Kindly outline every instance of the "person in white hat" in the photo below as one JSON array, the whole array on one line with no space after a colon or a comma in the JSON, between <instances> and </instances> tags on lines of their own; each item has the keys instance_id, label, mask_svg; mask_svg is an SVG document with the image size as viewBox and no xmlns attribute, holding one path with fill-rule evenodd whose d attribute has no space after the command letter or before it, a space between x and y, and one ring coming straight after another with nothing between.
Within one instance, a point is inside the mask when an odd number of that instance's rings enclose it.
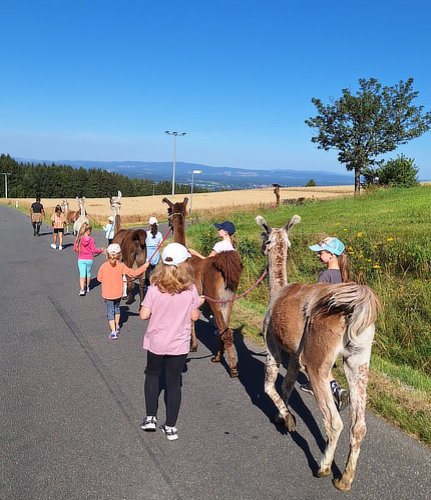
<instances>
[{"instance_id":1,"label":"person in white hat","mask_svg":"<svg viewBox=\"0 0 431 500\"><path fill-rule=\"evenodd\" d=\"M112 243L107 247L106 251L107 261L99 269L97 277L98 281L102 283L102 297L104 298L107 310L107 314L110 331L110 339L117 340L120 330L120 302L122 297L123 287L123 274L134 278L145 272L149 265L147 262L135 270L128 267L122 262L120 262L121 254L121 247L116 243Z\"/></svg>"},{"instance_id":2,"label":"person in white hat","mask_svg":"<svg viewBox=\"0 0 431 500\"><path fill-rule=\"evenodd\" d=\"M174 440L178 438L176 423L180 407L181 397L181 374L190 348L191 328L191 321L196 321L200 316L199 308L204 301L204 297L199 297L196 287L193 283L193 271L187 261L191 256L185 247L178 243L171 243L166 246L162 253L162 264L158 266L151 279L151 284L143 301L139 316L143 320L150 320L144 337L143 348L147 350L147 362L144 388L146 415L140 427L145 431L155 431L157 426L157 412L159 392L159 382L164 366L166 385L166 422L161 427L168 440Z\"/></svg>"},{"instance_id":3,"label":"person in white hat","mask_svg":"<svg viewBox=\"0 0 431 500\"><path fill-rule=\"evenodd\" d=\"M158 229L158 221L156 217L153 216L149 218L149 230L146 230L146 240L145 240L147 252L146 261L150 263L150 265L146 272L145 276L144 285L144 289L143 291L145 295L150 284L150 275L158 263L160 258L159 247L163 241L163 237L161 233Z\"/></svg>"},{"instance_id":4,"label":"person in white hat","mask_svg":"<svg viewBox=\"0 0 431 500\"><path fill-rule=\"evenodd\" d=\"M108 222L105 227L104 225L103 228L104 232L105 230L105 237L107 241L107 246L111 244L114 237L114 216L112 215L108 217Z\"/></svg>"}]
</instances>

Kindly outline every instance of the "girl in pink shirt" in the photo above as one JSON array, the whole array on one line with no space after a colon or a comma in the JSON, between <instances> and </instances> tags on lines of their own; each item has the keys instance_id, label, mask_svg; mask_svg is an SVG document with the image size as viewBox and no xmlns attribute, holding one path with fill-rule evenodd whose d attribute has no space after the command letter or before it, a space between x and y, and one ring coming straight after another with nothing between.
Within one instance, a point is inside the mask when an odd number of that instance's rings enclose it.
<instances>
[{"instance_id":1,"label":"girl in pink shirt","mask_svg":"<svg viewBox=\"0 0 431 500\"><path fill-rule=\"evenodd\" d=\"M90 288L91 272L94 257L94 254L99 255L104 249L96 249L94 240L91 236L92 226L86 223L83 223L80 229L77 237L74 243L74 251L78 252L78 265L80 276L79 280L80 284L80 289L79 296L85 296L86 292L88 293Z\"/></svg>"},{"instance_id":2,"label":"girl in pink shirt","mask_svg":"<svg viewBox=\"0 0 431 500\"><path fill-rule=\"evenodd\" d=\"M149 263L144 264L136 270L127 267L123 262L119 262L121 255L121 249L120 245L113 243L108 246L106 251L108 261L103 264L99 269L97 277L98 281L102 283L102 296L105 300L107 311L108 322L111 330L110 339L117 339L120 331L120 304L123 288L123 276L124 274L130 277L134 278L145 272L149 265Z\"/></svg>"},{"instance_id":3,"label":"girl in pink shirt","mask_svg":"<svg viewBox=\"0 0 431 500\"><path fill-rule=\"evenodd\" d=\"M192 282L193 272L187 261L191 256L183 245L176 243L171 243L165 247L162 253L162 260L151 279L151 284L145 297L140 312L140 318L149 322L144 338L143 346L147 351L147 364L144 388L146 411L147 415L141 425L142 429L146 431L155 431L157 422L157 411L159 391L159 381L164 363L165 369L166 391L166 422L160 427L170 441L178 438L177 430L175 426L179 411L181 399L181 375L190 346L191 328L191 321L196 321L200 316L199 308L205 299L199 296L195 286Z\"/></svg>"}]
</instances>

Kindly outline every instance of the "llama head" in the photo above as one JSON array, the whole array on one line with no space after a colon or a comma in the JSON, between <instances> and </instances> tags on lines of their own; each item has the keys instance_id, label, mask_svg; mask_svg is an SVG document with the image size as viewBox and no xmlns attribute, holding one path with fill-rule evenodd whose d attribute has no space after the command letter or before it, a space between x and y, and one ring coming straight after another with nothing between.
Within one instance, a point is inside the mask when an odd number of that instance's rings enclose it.
<instances>
[{"instance_id":1,"label":"llama head","mask_svg":"<svg viewBox=\"0 0 431 500\"><path fill-rule=\"evenodd\" d=\"M110 200L111 209L112 209L114 217L117 215L120 215L121 203L122 194L119 190L117 196L111 196L109 192L108 191L108 196Z\"/></svg>"},{"instance_id":2,"label":"llama head","mask_svg":"<svg viewBox=\"0 0 431 500\"><path fill-rule=\"evenodd\" d=\"M301 217L298 215L294 215L284 227L280 228L272 228L268 222L261 216L257 216L256 219L257 224L263 228L262 237L263 242L262 245L262 251L266 256L272 249L276 248L287 252L287 250L291 245L288 235L290 230L293 226L301 221Z\"/></svg>"},{"instance_id":3,"label":"llama head","mask_svg":"<svg viewBox=\"0 0 431 500\"><path fill-rule=\"evenodd\" d=\"M174 203L167 198L163 198L162 202L166 203L168 206L168 218L170 227L173 228L176 223L180 223L185 221L186 216L187 212L187 207L188 199L186 196L182 202L176 202Z\"/></svg>"}]
</instances>

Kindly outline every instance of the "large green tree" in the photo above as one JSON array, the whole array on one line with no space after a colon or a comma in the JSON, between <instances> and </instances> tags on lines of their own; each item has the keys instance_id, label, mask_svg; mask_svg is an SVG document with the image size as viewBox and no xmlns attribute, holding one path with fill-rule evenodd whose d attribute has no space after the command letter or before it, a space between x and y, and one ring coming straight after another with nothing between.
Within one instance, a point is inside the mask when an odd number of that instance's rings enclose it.
<instances>
[{"instance_id":1,"label":"large green tree","mask_svg":"<svg viewBox=\"0 0 431 500\"><path fill-rule=\"evenodd\" d=\"M355 194L359 193L360 187L360 175L374 165L380 165L379 156L394 150L401 144L405 144L412 139L420 136L431 128L431 112L423 113L423 106L414 106L413 101L419 93L413 90L413 78L393 86L382 86L374 77L367 80L359 79L359 89L354 96L349 89L343 89L341 97L337 100L332 100L331 104L325 105L318 98L312 98L312 102L316 107L319 114L304 121L307 125L318 130L318 135L311 138L312 142L317 143L319 149L329 150L334 149L338 150L338 160L346 166L347 170L355 172Z\"/></svg>"}]
</instances>

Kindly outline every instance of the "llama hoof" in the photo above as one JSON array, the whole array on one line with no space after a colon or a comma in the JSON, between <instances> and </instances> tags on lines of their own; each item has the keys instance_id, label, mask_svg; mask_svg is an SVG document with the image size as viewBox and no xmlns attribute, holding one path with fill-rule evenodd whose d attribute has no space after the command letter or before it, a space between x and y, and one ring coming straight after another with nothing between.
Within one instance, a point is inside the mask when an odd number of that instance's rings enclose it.
<instances>
[{"instance_id":1,"label":"llama hoof","mask_svg":"<svg viewBox=\"0 0 431 500\"><path fill-rule=\"evenodd\" d=\"M218 357L212 357L211 360L211 362L216 363L220 362L220 358Z\"/></svg>"},{"instance_id":2,"label":"llama hoof","mask_svg":"<svg viewBox=\"0 0 431 500\"><path fill-rule=\"evenodd\" d=\"M342 477L340 478L334 479L333 482L334 486L341 491L349 491L351 488L351 483L349 482L344 482Z\"/></svg>"},{"instance_id":3,"label":"llama hoof","mask_svg":"<svg viewBox=\"0 0 431 500\"><path fill-rule=\"evenodd\" d=\"M320 478L329 476L331 473L331 469L329 468L325 469L319 469L316 474L317 475L315 476Z\"/></svg>"},{"instance_id":4,"label":"llama hoof","mask_svg":"<svg viewBox=\"0 0 431 500\"><path fill-rule=\"evenodd\" d=\"M134 299L127 299L126 302L127 306L128 305L132 304L133 300Z\"/></svg>"},{"instance_id":5,"label":"llama hoof","mask_svg":"<svg viewBox=\"0 0 431 500\"><path fill-rule=\"evenodd\" d=\"M190 352L197 352L197 346L193 346L190 348Z\"/></svg>"},{"instance_id":6,"label":"llama hoof","mask_svg":"<svg viewBox=\"0 0 431 500\"><path fill-rule=\"evenodd\" d=\"M231 369L230 370L230 376L231 378L235 378L239 376L239 373L237 369L235 368Z\"/></svg>"},{"instance_id":7,"label":"llama hoof","mask_svg":"<svg viewBox=\"0 0 431 500\"><path fill-rule=\"evenodd\" d=\"M289 432L294 432L296 429L296 422L294 416L290 414L288 414L285 419L285 424Z\"/></svg>"}]
</instances>

